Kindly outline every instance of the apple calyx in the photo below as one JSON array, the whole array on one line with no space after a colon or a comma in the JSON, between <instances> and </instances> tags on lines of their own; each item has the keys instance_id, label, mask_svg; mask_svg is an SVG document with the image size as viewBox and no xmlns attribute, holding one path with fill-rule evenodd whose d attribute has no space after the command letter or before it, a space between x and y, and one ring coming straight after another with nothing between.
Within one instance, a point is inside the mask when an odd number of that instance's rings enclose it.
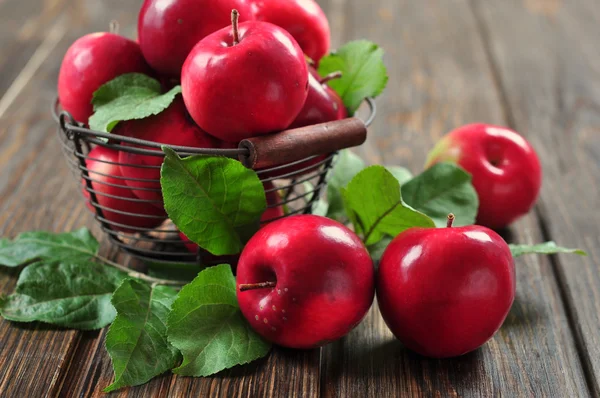
<instances>
[{"instance_id":1,"label":"apple calyx","mask_svg":"<svg viewBox=\"0 0 600 398\"><path fill-rule=\"evenodd\" d=\"M250 284L240 284L238 289L242 292L250 290L253 290L265 288L273 288L276 286L276 282L269 281L265 282Z\"/></svg>"},{"instance_id":2,"label":"apple calyx","mask_svg":"<svg viewBox=\"0 0 600 398\"><path fill-rule=\"evenodd\" d=\"M450 213L447 217L447 228L451 228L455 219L455 215L452 213Z\"/></svg>"},{"instance_id":3,"label":"apple calyx","mask_svg":"<svg viewBox=\"0 0 600 398\"><path fill-rule=\"evenodd\" d=\"M233 9L231 13L232 30L233 34L233 44L234 46L238 44L240 40L239 35L239 27L238 29L239 21L239 17L240 15L238 10L237 9Z\"/></svg>"},{"instance_id":4,"label":"apple calyx","mask_svg":"<svg viewBox=\"0 0 600 398\"><path fill-rule=\"evenodd\" d=\"M337 72L333 72L321 78L319 82L322 84L325 84L332 80L338 79L342 77L343 75L344 74L340 71L335 71Z\"/></svg>"}]
</instances>

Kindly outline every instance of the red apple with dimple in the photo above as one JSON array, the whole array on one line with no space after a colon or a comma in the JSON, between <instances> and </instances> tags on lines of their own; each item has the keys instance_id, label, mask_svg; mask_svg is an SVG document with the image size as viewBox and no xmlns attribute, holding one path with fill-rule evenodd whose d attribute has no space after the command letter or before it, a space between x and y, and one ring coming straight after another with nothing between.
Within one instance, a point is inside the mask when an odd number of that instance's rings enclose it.
<instances>
[{"instance_id":1,"label":"red apple with dimple","mask_svg":"<svg viewBox=\"0 0 600 398\"><path fill-rule=\"evenodd\" d=\"M258 20L272 23L281 27L288 31L296 40L306 55L316 63L329 52L330 44L330 27L326 16L318 3L313 0L254 0L253 4L255 15Z\"/></svg>"},{"instance_id":2,"label":"red apple with dimple","mask_svg":"<svg viewBox=\"0 0 600 398\"><path fill-rule=\"evenodd\" d=\"M125 232L136 232L136 228L154 228L161 224L166 218L164 212L149 204L140 201L126 185L122 177L121 171L118 165L118 152L109 148L97 146L89 154L86 163L89 174L98 203L102 210L103 215L113 229ZM83 191L84 195L88 200L87 205L91 210L96 211L90 201L90 194L87 189L86 179L82 179Z\"/></svg>"},{"instance_id":3,"label":"red apple with dimple","mask_svg":"<svg viewBox=\"0 0 600 398\"><path fill-rule=\"evenodd\" d=\"M515 272L513 259L509 247L497 233L483 226L451 227L453 216L449 216L449 228L412 228L400 234L389 244L382 257L377 276L377 297L382 316L394 335L408 348L425 356L439 358L459 356L474 350L487 342L500 328L507 316L515 297Z\"/></svg>"},{"instance_id":4,"label":"red apple with dimple","mask_svg":"<svg viewBox=\"0 0 600 398\"><path fill-rule=\"evenodd\" d=\"M193 123L186 113L185 107L182 99L178 97L167 109L157 115L139 120L133 120L119 123L112 134L146 140L166 145L194 147L199 148L217 148L221 145L216 139L205 133ZM135 195L142 199L150 201L156 206L163 209L163 201L160 182L160 168L163 161L163 157L131 153L126 151L121 151L119 157L120 169L127 185L133 188ZM122 145L137 148L150 149L143 146L123 142Z\"/></svg>"},{"instance_id":5,"label":"red apple with dimple","mask_svg":"<svg viewBox=\"0 0 600 398\"><path fill-rule=\"evenodd\" d=\"M78 39L68 50L61 64L58 81L58 91L59 101L63 109L70 113L77 121L86 124L93 113L92 99L94 92L104 84L123 74L130 73L139 73L152 74L151 70L142 56L139 44L127 38L111 33L102 32L89 34Z\"/></svg>"},{"instance_id":6,"label":"red apple with dimple","mask_svg":"<svg viewBox=\"0 0 600 398\"><path fill-rule=\"evenodd\" d=\"M269 224L254 235L243 250L237 269L238 301L243 314L254 330L269 341L285 347L305 349L321 346L344 336L354 328L363 318L372 304L374 293L374 268L369 254L361 240L345 226L328 218L310 215L287 217Z\"/></svg>"},{"instance_id":7,"label":"red apple with dimple","mask_svg":"<svg viewBox=\"0 0 600 398\"><path fill-rule=\"evenodd\" d=\"M459 128L449 133L440 141L429 155L426 167L430 167L436 163L447 161L456 163L472 175L472 183L478 194L480 204L476 223L495 229L505 227L530 210L536 202L541 186L542 173L538 156L530 144L518 133L505 127L483 124L471 124Z\"/></svg>"},{"instance_id":8,"label":"red apple with dimple","mask_svg":"<svg viewBox=\"0 0 600 398\"><path fill-rule=\"evenodd\" d=\"M201 40L212 33L229 25L231 9L236 9L241 12L241 21L254 19L252 8L248 0L145 0L140 12L138 20L138 30L139 40L144 57L155 70L165 75L180 78L181 69L192 48Z\"/></svg>"},{"instance_id":9,"label":"red apple with dimple","mask_svg":"<svg viewBox=\"0 0 600 398\"><path fill-rule=\"evenodd\" d=\"M269 23L252 21L237 24L237 11L232 12L233 24L208 36L198 43L191 52L182 68L182 89L186 106L196 123L207 132L224 141L237 142L250 137L283 130L291 124L300 111L306 99L308 88L308 70L302 51L292 36L281 28Z\"/></svg>"}]
</instances>

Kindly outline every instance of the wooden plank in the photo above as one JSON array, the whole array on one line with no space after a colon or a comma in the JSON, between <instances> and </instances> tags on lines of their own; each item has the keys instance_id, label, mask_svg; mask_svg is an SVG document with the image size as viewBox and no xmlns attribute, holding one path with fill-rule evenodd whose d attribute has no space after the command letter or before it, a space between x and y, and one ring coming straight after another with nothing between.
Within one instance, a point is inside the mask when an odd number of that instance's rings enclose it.
<instances>
[{"instance_id":1,"label":"wooden plank","mask_svg":"<svg viewBox=\"0 0 600 398\"><path fill-rule=\"evenodd\" d=\"M323 396L498 396L587 396L587 391L583 372L557 284L548 258L525 257L517 261L517 299L504 326L491 342L470 355L450 360L430 360L409 352L393 338L375 306L364 322L346 338L327 347L323 351ZM388 0L367 2L337 1L338 7L348 10L337 40L368 38L382 45L386 51L386 60L390 73L390 82L385 95L378 103L380 112L363 153L372 155L368 160L408 166L415 172L421 171L427 152L444 133L462 124L477 121L504 124L505 120L475 20L467 2L434 0L423 2ZM507 239L522 242L537 242L543 238L535 215L530 215L515 225L506 234Z\"/></svg>"},{"instance_id":2,"label":"wooden plank","mask_svg":"<svg viewBox=\"0 0 600 398\"><path fill-rule=\"evenodd\" d=\"M578 339L580 353L586 367L589 386L593 396L600 396L600 334L597 329L600 324L600 202L600 87L598 81L600 74L600 49L597 42L600 37L600 3L594 0L541 2L512 0L500 2L473 2L483 31L487 38L489 52L496 71L498 84L503 93L508 118L513 127L528 137L540 155L545 175L538 213L548 236L565 245L581 247L591 254L586 258L560 255L554 258L553 265L571 315L570 321Z\"/></svg>"},{"instance_id":3,"label":"wooden plank","mask_svg":"<svg viewBox=\"0 0 600 398\"><path fill-rule=\"evenodd\" d=\"M0 26L0 98L4 95L36 51L47 37L49 28L56 22L56 18L63 12L67 1L62 0L29 1L15 0L0 1L0 14L4 17Z\"/></svg>"}]
</instances>

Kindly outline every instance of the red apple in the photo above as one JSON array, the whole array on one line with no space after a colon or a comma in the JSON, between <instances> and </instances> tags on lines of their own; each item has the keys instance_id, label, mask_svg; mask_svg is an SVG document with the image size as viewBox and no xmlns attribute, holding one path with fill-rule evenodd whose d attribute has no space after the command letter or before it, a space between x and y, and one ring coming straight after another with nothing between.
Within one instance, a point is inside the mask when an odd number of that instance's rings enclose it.
<instances>
[{"instance_id":1,"label":"red apple","mask_svg":"<svg viewBox=\"0 0 600 398\"><path fill-rule=\"evenodd\" d=\"M203 148L218 148L220 143L195 125L187 115L183 101L179 96L168 108L159 114L145 119L122 122L113 130L113 134L146 140L167 145ZM127 185L135 189L133 191L139 198L151 201L159 208L163 209L163 203L160 182L160 168L163 161L162 157L138 154L122 151L118 154L121 171ZM143 148L145 147L133 144L123 143L124 146Z\"/></svg>"},{"instance_id":2,"label":"red apple","mask_svg":"<svg viewBox=\"0 0 600 398\"><path fill-rule=\"evenodd\" d=\"M377 298L383 318L396 337L408 348L425 356L439 358L459 356L474 350L488 341L500 327L506 318L515 296L515 269L510 249L501 237L492 230L479 226L451 228L412 228L400 234L389 244L381 260L377 278Z\"/></svg>"},{"instance_id":3,"label":"red apple","mask_svg":"<svg viewBox=\"0 0 600 398\"><path fill-rule=\"evenodd\" d=\"M300 111L306 99L308 88L308 72L304 56L299 46L289 34L277 26L264 22L247 22L237 25L236 14L234 9L233 27L224 28L208 36L196 45L185 62L182 72L182 86L185 103L193 118L205 131L227 142L237 142L245 138L282 130L289 126Z\"/></svg>"},{"instance_id":4,"label":"red apple","mask_svg":"<svg viewBox=\"0 0 600 398\"><path fill-rule=\"evenodd\" d=\"M306 101L302 109L294 121L289 127L291 129L343 119L348 116L347 111L341 99L334 90L327 86L326 82L342 75L329 76L323 79L314 68L309 67L309 89ZM309 173L316 172L317 165L321 165L328 155L322 155L296 165L281 169L261 175L261 177L275 177L295 173L294 177Z\"/></svg>"},{"instance_id":5,"label":"red apple","mask_svg":"<svg viewBox=\"0 0 600 398\"><path fill-rule=\"evenodd\" d=\"M138 22L138 33L142 51L145 58L154 69L165 75L180 78L181 69L188 55L192 49L201 39L230 24L230 15L232 8L240 11L242 20L253 20L253 14L249 0L145 0L140 12Z\"/></svg>"},{"instance_id":6,"label":"red apple","mask_svg":"<svg viewBox=\"0 0 600 398\"><path fill-rule=\"evenodd\" d=\"M306 55L316 63L329 52L330 44L330 29L328 21L321 7L313 0L254 0L254 9L256 18L259 20L272 23L286 29L296 40Z\"/></svg>"},{"instance_id":7,"label":"red apple","mask_svg":"<svg viewBox=\"0 0 600 398\"><path fill-rule=\"evenodd\" d=\"M102 32L90 34L78 39L68 50L62 62L58 80L58 90L59 100L62 108L71 114L77 121L87 124L89 118L93 113L92 100L94 92L101 86L111 80L123 74L130 73L152 73L143 57L139 46L136 42L115 34Z\"/></svg>"},{"instance_id":8,"label":"red apple","mask_svg":"<svg viewBox=\"0 0 600 398\"><path fill-rule=\"evenodd\" d=\"M333 90L321 83L320 79L311 73L309 76L309 86L307 98L300 112L289 127L291 129L337 120L339 116L340 109L336 97L332 96Z\"/></svg>"},{"instance_id":9,"label":"red apple","mask_svg":"<svg viewBox=\"0 0 600 398\"><path fill-rule=\"evenodd\" d=\"M98 146L91 151L86 162L93 188L104 217L113 229L125 232L135 232L137 228L155 228L165 220L164 212L147 203L141 202L125 184L118 164L118 152L112 149ZM96 211L90 201L90 194L87 189L86 180L82 179L84 197L88 199L87 205L92 211Z\"/></svg>"},{"instance_id":10,"label":"red apple","mask_svg":"<svg viewBox=\"0 0 600 398\"><path fill-rule=\"evenodd\" d=\"M285 215L284 210L282 205L274 206L281 203L281 198L276 190L272 190L274 187L271 182L265 182L264 187L266 195L266 199L268 207L262 215L260 220L261 222L261 227L284 216ZM181 231L179 235L184 244L189 251L193 253L197 252L198 248L198 245L191 241Z\"/></svg>"},{"instance_id":11,"label":"red apple","mask_svg":"<svg viewBox=\"0 0 600 398\"><path fill-rule=\"evenodd\" d=\"M491 228L498 229L506 226L525 214L534 206L540 190L542 175L539 159L534 149L522 136L508 128L485 124L471 124L459 128L449 133L440 141L429 155L426 166L429 167L436 163L447 161L456 163L472 175L472 182L479 197L480 205L477 217L477 223Z\"/></svg>"},{"instance_id":12,"label":"red apple","mask_svg":"<svg viewBox=\"0 0 600 398\"><path fill-rule=\"evenodd\" d=\"M305 349L321 346L344 336L360 322L370 307L374 297L374 269L370 256L361 240L351 231L341 224L330 219L311 215L302 215L283 218L264 227L248 242L241 255L237 270L238 301L243 314L254 330L268 340L285 347Z\"/></svg>"}]
</instances>

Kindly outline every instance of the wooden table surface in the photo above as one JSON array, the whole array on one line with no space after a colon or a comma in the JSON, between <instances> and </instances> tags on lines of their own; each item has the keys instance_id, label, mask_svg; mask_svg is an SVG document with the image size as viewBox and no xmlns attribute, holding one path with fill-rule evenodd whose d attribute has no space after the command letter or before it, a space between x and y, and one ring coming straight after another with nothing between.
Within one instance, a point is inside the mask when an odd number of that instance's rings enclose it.
<instances>
[{"instance_id":1,"label":"wooden table surface","mask_svg":"<svg viewBox=\"0 0 600 398\"><path fill-rule=\"evenodd\" d=\"M119 391L114 395L135 397L168 396L394 397L399 396L514 396L555 397L600 396L600 0L320 0L330 19L335 47L351 39L366 38L383 45L391 78L386 92L378 101L380 112L366 144L357 151L371 163L408 166L413 172L421 172L427 151L446 131L468 122L481 121L510 126L525 135L539 152L545 173L541 198L534 210L504 233L513 242L530 243L553 239L563 245L584 248L590 256L521 257L517 261L517 297L506 323L492 341L474 353L452 360L427 360L408 351L389 333L375 305L360 326L343 339L316 351L274 350L268 358L206 378L160 377L144 386ZM55 96L59 63L69 45L82 34L106 29L111 19L120 21L123 34L134 36L136 16L141 0L0 0L0 235L6 238L34 228L62 232L88 225L99 235L91 215L87 212L61 154L49 108ZM0 320L0 397L99 396L112 379L111 363L103 345L106 330L81 333L36 324L20 325ZM16 270L0 269L0 294L11 293L16 281ZM104 242L103 252L114 257L117 251Z\"/></svg>"}]
</instances>

